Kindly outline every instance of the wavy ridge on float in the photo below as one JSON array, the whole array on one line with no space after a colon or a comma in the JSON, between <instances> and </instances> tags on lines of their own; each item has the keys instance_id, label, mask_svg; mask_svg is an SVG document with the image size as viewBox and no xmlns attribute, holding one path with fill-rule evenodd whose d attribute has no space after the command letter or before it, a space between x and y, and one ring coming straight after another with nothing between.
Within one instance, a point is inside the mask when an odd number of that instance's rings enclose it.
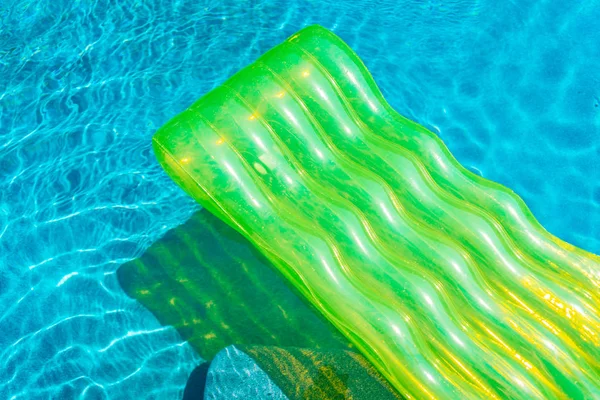
<instances>
[{"instance_id":1,"label":"wavy ridge on float","mask_svg":"<svg viewBox=\"0 0 600 400\"><path fill-rule=\"evenodd\" d=\"M202 204L251 240L303 294L363 352L402 394L410 398L556 398L600 397L600 320L599 314L600 258L554 238L539 225L520 198L506 188L463 169L434 134L399 115L388 105L362 62L337 36L315 25L299 32L215 89L159 130L154 139L156 154L171 177Z\"/></svg>"}]
</instances>

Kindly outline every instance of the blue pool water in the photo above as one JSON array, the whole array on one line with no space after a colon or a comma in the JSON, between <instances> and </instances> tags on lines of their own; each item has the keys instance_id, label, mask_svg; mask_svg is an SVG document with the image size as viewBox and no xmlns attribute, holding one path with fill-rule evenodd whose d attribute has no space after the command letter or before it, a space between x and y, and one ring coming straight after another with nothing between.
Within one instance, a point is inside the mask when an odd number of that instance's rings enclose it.
<instances>
[{"instance_id":1,"label":"blue pool water","mask_svg":"<svg viewBox=\"0 0 600 400\"><path fill-rule=\"evenodd\" d=\"M460 161L473 170L518 192L549 231L580 247L600 254L600 55L599 37L600 1L391 0L381 1L157 1L109 1L5 0L0 3L0 333L0 399L180 398L187 378L200 359L172 328L162 327L149 312L122 292L114 274L120 264L136 257L168 230L184 222L198 207L162 172L151 151L150 138L156 129L211 88L305 25L318 23L335 31L360 54L394 108L438 133Z\"/></svg>"}]
</instances>

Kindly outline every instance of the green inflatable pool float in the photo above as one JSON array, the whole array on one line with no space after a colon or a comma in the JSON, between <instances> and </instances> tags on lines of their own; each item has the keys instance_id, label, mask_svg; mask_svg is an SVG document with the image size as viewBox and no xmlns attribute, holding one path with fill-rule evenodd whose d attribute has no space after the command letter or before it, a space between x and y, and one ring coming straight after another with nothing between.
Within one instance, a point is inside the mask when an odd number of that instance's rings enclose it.
<instances>
[{"instance_id":1,"label":"green inflatable pool float","mask_svg":"<svg viewBox=\"0 0 600 400\"><path fill-rule=\"evenodd\" d=\"M199 203L248 238L318 310L338 328L372 362L399 392L408 398L482 399L503 398L591 398L600 396L600 258L561 241L541 228L521 199L505 187L475 175L459 165L436 135L395 112L386 102L363 63L343 41L323 27L311 26L290 37L168 122L155 135L152 142L159 161L172 178Z\"/></svg>"}]
</instances>

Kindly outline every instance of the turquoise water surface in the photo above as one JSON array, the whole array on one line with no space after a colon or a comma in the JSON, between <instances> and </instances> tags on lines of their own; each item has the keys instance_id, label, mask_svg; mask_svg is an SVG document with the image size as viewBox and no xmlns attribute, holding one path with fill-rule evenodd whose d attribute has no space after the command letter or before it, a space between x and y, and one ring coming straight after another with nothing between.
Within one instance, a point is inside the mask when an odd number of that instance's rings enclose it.
<instances>
[{"instance_id":1,"label":"turquoise water surface","mask_svg":"<svg viewBox=\"0 0 600 400\"><path fill-rule=\"evenodd\" d=\"M316 22L334 31L359 53L394 108L438 133L458 159L469 168L518 192L548 231L577 246L600 254L600 34L600 1L387 0L383 1L112 1L5 0L0 3L0 361L0 399L85 399L180 398L190 372L202 361L172 328L161 326L151 313L123 293L114 273L121 264L138 256L168 230L183 223L198 207L163 172L153 156L150 141L155 130L203 94L302 27Z\"/></svg>"}]
</instances>

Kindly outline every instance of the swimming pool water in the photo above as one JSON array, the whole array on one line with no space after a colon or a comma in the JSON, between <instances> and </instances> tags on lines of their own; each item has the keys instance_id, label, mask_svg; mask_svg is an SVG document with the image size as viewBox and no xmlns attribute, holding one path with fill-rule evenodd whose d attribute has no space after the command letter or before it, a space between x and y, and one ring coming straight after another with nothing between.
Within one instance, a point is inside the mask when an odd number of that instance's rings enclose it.
<instances>
[{"instance_id":1,"label":"swimming pool water","mask_svg":"<svg viewBox=\"0 0 600 400\"><path fill-rule=\"evenodd\" d=\"M438 133L458 159L469 168L518 192L549 231L575 245L600 254L600 52L597 22L600 18L600 2L458 0L448 1L205 1L8 1L0 3L0 333L0 398L30 399L45 398L179 398L190 372L201 360L171 327L162 327L147 309L125 296L114 274L120 264L138 256L168 230L184 222L198 207L164 174L151 153L150 138L156 129L200 96L305 25L319 23L340 35L364 60L390 103L400 112Z\"/></svg>"}]
</instances>

